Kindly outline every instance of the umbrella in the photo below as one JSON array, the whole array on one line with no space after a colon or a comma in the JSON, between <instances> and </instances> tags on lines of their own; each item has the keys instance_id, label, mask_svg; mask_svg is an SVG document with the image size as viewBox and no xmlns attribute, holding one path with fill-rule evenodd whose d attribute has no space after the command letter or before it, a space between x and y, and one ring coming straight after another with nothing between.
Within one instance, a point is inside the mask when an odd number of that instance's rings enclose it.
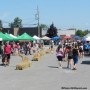
<instances>
[{"instance_id":1,"label":"umbrella","mask_svg":"<svg viewBox=\"0 0 90 90\"><path fill-rule=\"evenodd\" d=\"M30 40L32 41L37 40L35 39L27 34L28 33L25 33L20 36L16 38L19 40Z\"/></svg>"},{"instance_id":2,"label":"umbrella","mask_svg":"<svg viewBox=\"0 0 90 90\"><path fill-rule=\"evenodd\" d=\"M68 39L72 37L70 36L65 36L64 39Z\"/></svg>"}]
</instances>

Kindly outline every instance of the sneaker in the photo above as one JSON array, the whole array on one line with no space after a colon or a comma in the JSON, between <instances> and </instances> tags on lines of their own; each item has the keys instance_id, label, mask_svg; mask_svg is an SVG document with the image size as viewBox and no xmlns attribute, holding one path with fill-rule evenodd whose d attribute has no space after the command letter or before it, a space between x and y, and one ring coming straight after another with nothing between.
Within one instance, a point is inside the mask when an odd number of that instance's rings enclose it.
<instances>
[{"instance_id":1,"label":"sneaker","mask_svg":"<svg viewBox=\"0 0 90 90\"><path fill-rule=\"evenodd\" d=\"M78 70L75 68L71 69L74 70Z\"/></svg>"}]
</instances>

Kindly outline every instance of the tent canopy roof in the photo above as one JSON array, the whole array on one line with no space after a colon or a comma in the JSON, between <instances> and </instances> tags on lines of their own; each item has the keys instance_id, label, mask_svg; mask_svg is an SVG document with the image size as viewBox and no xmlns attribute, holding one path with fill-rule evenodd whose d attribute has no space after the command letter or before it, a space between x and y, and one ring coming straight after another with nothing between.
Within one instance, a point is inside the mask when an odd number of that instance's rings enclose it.
<instances>
[{"instance_id":1,"label":"tent canopy roof","mask_svg":"<svg viewBox=\"0 0 90 90\"><path fill-rule=\"evenodd\" d=\"M48 36L44 36L40 39L45 40L50 40L52 38L46 37Z\"/></svg>"},{"instance_id":2,"label":"tent canopy roof","mask_svg":"<svg viewBox=\"0 0 90 90\"><path fill-rule=\"evenodd\" d=\"M37 40L35 39L27 34L28 33L25 33L23 34L16 39L21 40L30 40L32 41Z\"/></svg>"},{"instance_id":3,"label":"tent canopy roof","mask_svg":"<svg viewBox=\"0 0 90 90\"><path fill-rule=\"evenodd\" d=\"M68 39L72 37L70 36L65 36L64 39Z\"/></svg>"},{"instance_id":4,"label":"tent canopy roof","mask_svg":"<svg viewBox=\"0 0 90 90\"><path fill-rule=\"evenodd\" d=\"M38 40L41 39L37 36L35 35L32 37Z\"/></svg>"},{"instance_id":5,"label":"tent canopy roof","mask_svg":"<svg viewBox=\"0 0 90 90\"><path fill-rule=\"evenodd\" d=\"M2 38L2 40L12 40L10 38L1 32L0 33L0 38Z\"/></svg>"},{"instance_id":6,"label":"tent canopy roof","mask_svg":"<svg viewBox=\"0 0 90 90\"><path fill-rule=\"evenodd\" d=\"M59 40L61 38L58 36L56 36L51 39L53 40Z\"/></svg>"}]
</instances>

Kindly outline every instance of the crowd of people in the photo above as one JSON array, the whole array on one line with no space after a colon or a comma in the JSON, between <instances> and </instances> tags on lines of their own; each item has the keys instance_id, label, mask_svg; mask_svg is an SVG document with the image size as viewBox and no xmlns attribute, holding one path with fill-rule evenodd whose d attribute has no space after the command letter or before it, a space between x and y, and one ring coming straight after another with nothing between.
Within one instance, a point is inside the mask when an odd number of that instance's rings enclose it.
<instances>
[{"instance_id":1,"label":"crowd of people","mask_svg":"<svg viewBox=\"0 0 90 90\"><path fill-rule=\"evenodd\" d=\"M80 58L84 58L82 57L86 54L89 54L90 48L90 47L89 43L85 42L86 43L78 42L70 42L68 43L66 42L62 44L62 42L59 42L59 44L56 50L56 56L58 60L59 66L60 69L62 66L62 61L67 61L67 68L71 69L71 67L73 70L77 70L77 65L79 57ZM28 41L26 42L10 42L0 43L0 54L2 58L2 65L6 66L10 64L10 61L11 55L14 55L19 54L17 53L28 55L26 54L31 55L34 53L39 51L42 46L43 48L43 44L41 43L35 43ZM50 41L49 46L49 48L52 48L50 49L54 48L55 45L53 41ZM72 64L74 64L73 67L73 69L72 66Z\"/></svg>"},{"instance_id":2,"label":"crowd of people","mask_svg":"<svg viewBox=\"0 0 90 90\"><path fill-rule=\"evenodd\" d=\"M56 56L58 60L59 66L59 68L62 68L62 61L67 61L67 68L74 70L77 70L77 67L78 59L83 58L83 57L85 54L89 54L90 47L89 43L86 42L84 43L80 41L80 42L65 43L64 44L60 43L57 48L56 51ZM72 69L72 65L73 63L73 67Z\"/></svg>"},{"instance_id":3,"label":"crowd of people","mask_svg":"<svg viewBox=\"0 0 90 90\"><path fill-rule=\"evenodd\" d=\"M9 66L10 62L11 55L18 55L19 53L22 54L28 55L32 55L32 53L34 53L38 51L38 49L42 47L40 44L31 42L30 41L24 42L17 42L19 43L15 42L8 42L8 41L4 43L1 42L0 45L0 55L2 59L2 65L7 66Z\"/></svg>"}]
</instances>

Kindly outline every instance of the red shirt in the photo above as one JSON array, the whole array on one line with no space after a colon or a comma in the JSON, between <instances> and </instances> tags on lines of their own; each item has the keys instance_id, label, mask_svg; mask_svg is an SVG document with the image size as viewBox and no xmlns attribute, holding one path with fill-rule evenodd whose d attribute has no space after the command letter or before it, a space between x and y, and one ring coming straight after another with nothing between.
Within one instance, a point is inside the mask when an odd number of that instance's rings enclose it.
<instances>
[{"instance_id":1,"label":"red shirt","mask_svg":"<svg viewBox=\"0 0 90 90\"><path fill-rule=\"evenodd\" d=\"M11 45L8 44L4 46L4 54L10 54L11 52Z\"/></svg>"}]
</instances>

